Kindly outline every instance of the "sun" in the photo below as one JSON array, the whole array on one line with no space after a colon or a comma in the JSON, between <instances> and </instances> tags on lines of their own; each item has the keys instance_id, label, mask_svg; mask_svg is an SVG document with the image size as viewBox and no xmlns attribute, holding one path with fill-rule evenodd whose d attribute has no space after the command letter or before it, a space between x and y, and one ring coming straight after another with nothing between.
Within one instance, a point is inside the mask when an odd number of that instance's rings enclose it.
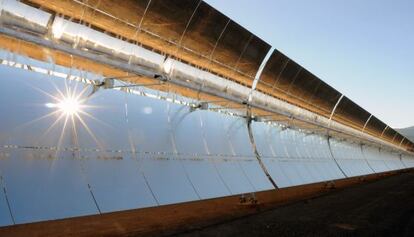
<instances>
[{"instance_id":1,"label":"sun","mask_svg":"<svg viewBox=\"0 0 414 237\"><path fill-rule=\"evenodd\" d=\"M85 117L106 125L106 124L84 110L88 110L101 107L97 106L88 105L87 102L90 97L86 95L90 87L86 86L79 90L77 88L79 84L76 83L70 87L70 83L65 82L65 86L63 90L60 89L51 81L56 90L54 94L45 91L39 88L33 87L43 94L48 96L52 101L44 104L44 106L53 110L53 111L31 122L33 122L53 116L57 116L48 129L44 132L43 136L47 136L51 130L59 124L59 122L63 121L60 137L57 141L57 147L60 148L64 137L67 132L73 135L73 146L78 148L78 129L84 129L88 133L98 146L101 149L103 149L102 145L87 124Z\"/></svg>"},{"instance_id":2,"label":"sun","mask_svg":"<svg viewBox=\"0 0 414 237\"><path fill-rule=\"evenodd\" d=\"M75 97L69 96L65 96L61 99L59 99L58 103L47 103L46 106L50 108L56 108L60 110L60 112L68 116L78 115L81 110L83 106L83 105L82 101Z\"/></svg>"},{"instance_id":3,"label":"sun","mask_svg":"<svg viewBox=\"0 0 414 237\"><path fill-rule=\"evenodd\" d=\"M76 114L80 111L81 103L76 98L72 98L68 97L70 98L64 98L57 106L62 112L68 115L72 115Z\"/></svg>"}]
</instances>

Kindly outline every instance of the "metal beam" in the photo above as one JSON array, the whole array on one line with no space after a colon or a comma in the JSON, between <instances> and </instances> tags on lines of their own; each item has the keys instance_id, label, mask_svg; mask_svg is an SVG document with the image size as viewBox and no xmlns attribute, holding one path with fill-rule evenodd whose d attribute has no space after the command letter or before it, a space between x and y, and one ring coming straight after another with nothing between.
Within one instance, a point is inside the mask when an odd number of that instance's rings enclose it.
<instances>
[{"instance_id":1,"label":"metal beam","mask_svg":"<svg viewBox=\"0 0 414 237\"><path fill-rule=\"evenodd\" d=\"M174 78L171 78L163 72L155 72L151 69L143 66L133 65L109 58L102 55L97 55L90 52L74 48L64 44L57 44L50 40L33 35L2 27L0 29L0 33L5 35L41 46L66 53L72 55L84 58L88 60L119 69L123 71L150 78L165 80L169 83L196 91L200 90L199 86L192 83ZM291 117L297 120L339 133L340 134L345 134L360 140L377 143L384 143L391 147L398 147L385 141L376 141L376 138L361 137L355 134L338 129L333 129L328 123L328 126L316 121L308 120L309 119L294 116L289 112L283 111L278 109L270 108L268 106L255 103L247 103L247 105L266 111L279 114L287 117ZM225 93L213 88L203 87L201 91L207 94L220 97L233 102L246 105L246 101L242 98ZM343 96L337 101L337 107ZM336 107L334 109L331 114L333 117Z\"/></svg>"},{"instance_id":2,"label":"metal beam","mask_svg":"<svg viewBox=\"0 0 414 237\"><path fill-rule=\"evenodd\" d=\"M372 113L366 121L362 129L362 132L364 132L366 127L373 116Z\"/></svg>"},{"instance_id":3,"label":"metal beam","mask_svg":"<svg viewBox=\"0 0 414 237\"><path fill-rule=\"evenodd\" d=\"M380 136L380 138L382 138L384 133L385 133L385 131L389 128L388 124L383 130Z\"/></svg>"}]
</instances>

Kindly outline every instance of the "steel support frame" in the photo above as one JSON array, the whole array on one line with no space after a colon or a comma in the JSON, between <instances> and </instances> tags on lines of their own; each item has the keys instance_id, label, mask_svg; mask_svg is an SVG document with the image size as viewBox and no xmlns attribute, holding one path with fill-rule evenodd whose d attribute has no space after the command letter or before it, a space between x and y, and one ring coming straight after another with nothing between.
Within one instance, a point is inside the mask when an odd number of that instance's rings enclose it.
<instances>
[{"instance_id":1,"label":"steel support frame","mask_svg":"<svg viewBox=\"0 0 414 237\"><path fill-rule=\"evenodd\" d=\"M53 41L15 30L3 27L4 28L0 28L0 34L1 34L41 46L83 58L119 69L128 72L138 75L154 79L159 79L183 87L196 91L200 90L204 93L211 95L220 97L233 102L241 104L246 104L252 107L273 113L279 114L283 116L290 117L300 121L320 127L330 131L334 131L338 133L346 135L357 138L355 139L375 143L380 143L377 141L362 137L356 135L330 126L330 121L328 126L323 124L295 116L286 111L276 110L263 105L252 102L247 102L245 98L241 98L218 91L212 88L204 87L200 89L200 87L194 84L184 81L169 77L169 76L162 72L155 72L151 69L143 66L128 64L117 60L111 59L102 55L98 55L85 51L74 48L64 44L58 44ZM381 142L387 143L389 147L399 150L402 152L407 152L401 146L402 141L398 147L385 141ZM340 100L336 103L339 104Z\"/></svg>"}]
</instances>

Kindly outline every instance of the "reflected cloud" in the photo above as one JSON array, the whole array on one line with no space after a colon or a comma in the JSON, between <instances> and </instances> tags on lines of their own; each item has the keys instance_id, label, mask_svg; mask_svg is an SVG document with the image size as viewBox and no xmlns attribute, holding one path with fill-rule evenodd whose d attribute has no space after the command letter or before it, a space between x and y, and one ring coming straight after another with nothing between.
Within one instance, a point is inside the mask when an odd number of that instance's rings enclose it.
<instances>
[{"instance_id":1,"label":"reflected cloud","mask_svg":"<svg viewBox=\"0 0 414 237\"><path fill-rule=\"evenodd\" d=\"M153 110L152 107L147 107L149 106L145 107L142 109L142 112L145 114L152 114Z\"/></svg>"}]
</instances>

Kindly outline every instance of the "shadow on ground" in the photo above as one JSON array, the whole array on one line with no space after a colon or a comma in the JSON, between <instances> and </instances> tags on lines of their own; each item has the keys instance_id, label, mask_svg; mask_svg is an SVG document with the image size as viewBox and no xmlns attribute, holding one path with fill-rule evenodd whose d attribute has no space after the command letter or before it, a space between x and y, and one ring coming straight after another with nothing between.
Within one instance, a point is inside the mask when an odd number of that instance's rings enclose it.
<instances>
[{"instance_id":1,"label":"shadow on ground","mask_svg":"<svg viewBox=\"0 0 414 237\"><path fill-rule=\"evenodd\" d=\"M220 224L179 234L174 236L293 236L414 236L414 172L410 172L369 183L337 191L323 196L284 206L272 210Z\"/></svg>"}]
</instances>

